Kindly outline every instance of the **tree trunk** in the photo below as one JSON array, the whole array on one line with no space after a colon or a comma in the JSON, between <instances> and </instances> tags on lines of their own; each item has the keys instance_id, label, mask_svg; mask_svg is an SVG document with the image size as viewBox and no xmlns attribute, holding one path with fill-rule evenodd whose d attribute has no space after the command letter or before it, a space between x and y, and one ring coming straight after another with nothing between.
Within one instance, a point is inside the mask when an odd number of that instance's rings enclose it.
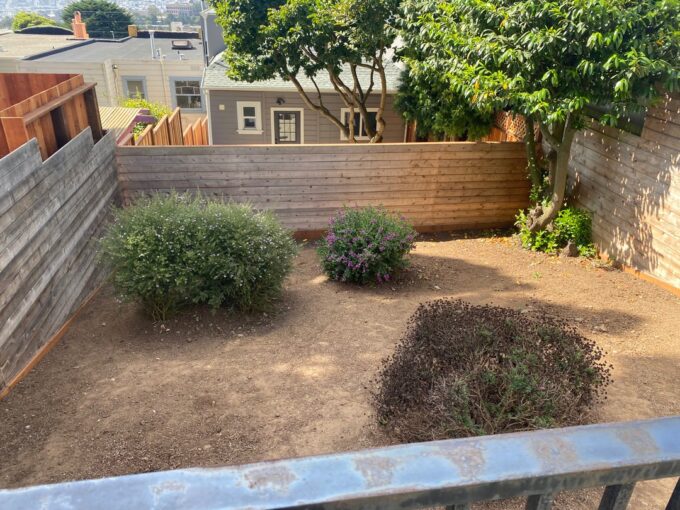
<instances>
[{"instance_id":1,"label":"tree trunk","mask_svg":"<svg viewBox=\"0 0 680 510\"><path fill-rule=\"evenodd\" d=\"M528 168L533 189L537 190L542 187L542 178L536 155L536 143L533 118L527 116L525 122L526 126L525 141L525 147L527 155Z\"/></svg>"},{"instance_id":2,"label":"tree trunk","mask_svg":"<svg viewBox=\"0 0 680 510\"><path fill-rule=\"evenodd\" d=\"M376 117L376 131L374 135L371 139L371 143L377 143L382 142L385 127L384 112L386 104L387 88L385 71L381 61L377 61L379 75L381 82L381 91L379 107Z\"/></svg>"},{"instance_id":3,"label":"tree trunk","mask_svg":"<svg viewBox=\"0 0 680 510\"><path fill-rule=\"evenodd\" d=\"M353 129L349 125L345 125L342 120L331 113L330 110L323 105L321 93L317 87L317 92L319 100L319 104L315 104L303 88L295 75L289 74L288 76L289 80L293 83L304 102L308 107L320 113L330 120L334 124L347 136L348 140L354 141Z\"/></svg>"},{"instance_id":4,"label":"tree trunk","mask_svg":"<svg viewBox=\"0 0 680 510\"><path fill-rule=\"evenodd\" d=\"M576 131L573 129L571 120L568 119L563 131L561 139L557 147L553 147L556 152L554 159L554 178L551 187L551 193L550 202L546 208L541 210L540 215L536 218L532 218L530 214L528 227L531 232L535 232L544 229L553 221L563 204L565 195L569 161L571 148Z\"/></svg>"}]
</instances>

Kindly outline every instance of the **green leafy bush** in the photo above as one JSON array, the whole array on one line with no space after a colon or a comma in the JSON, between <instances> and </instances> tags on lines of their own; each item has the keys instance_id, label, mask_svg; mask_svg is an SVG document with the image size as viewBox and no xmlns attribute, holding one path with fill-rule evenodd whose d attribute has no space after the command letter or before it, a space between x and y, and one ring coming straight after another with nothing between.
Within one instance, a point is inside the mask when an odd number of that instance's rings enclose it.
<instances>
[{"instance_id":1,"label":"green leafy bush","mask_svg":"<svg viewBox=\"0 0 680 510\"><path fill-rule=\"evenodd\" d=\"M132 133L133 133L134 140L137 140L149 124L144 122L137 122L133 127Z\"/></svg>"},{"instance_id":2,"label":"green leafy bush","mask_svg":"<svg viewBox=\"0 0 680 510\"><path fill-rule=\"evenodd\" d=\"M296 246L288 231L283 228L271 213L254 211L247 205L213 202L185 195L172 194L166 197L158 195L130 207L116 211L115 220L102 242L101 258L113 269L113 281L117 289L125 298L141 302L154 319L164 319L179 307L194 303L206 303L213 307L226 306L241 309L260 309L279 296L284 279L291 269Z\"/></svg>"},{"instance_id":3,"label":"green leafy bush","mask_svg":"<svg viewBox=\"0 0 680 510\"><path fill-rule=\"evenodd\" d=\"M393 277L394 273L407 265L406 256L414 246L416 233L410 224L402 217L390 213L382 209L369 207L358 209L345 208L330 220L328 232L319 244L318 251L324 271L334 280L364 284L373 281L380 283L388 281Z\"/></svg>"},{"instance_id":4,"label":"green leafy bush","mask_svg":"<svg viewBox=\"0 0 680 510\"><path fill-rule=\"evenodd\" d=\"M581 256L591 257L596 254L596 249L592 242L592 220L590 214L584 210L572 207L566 207L561 209L550 228L531 233L527 227L527 216L525 211L521 209L516 218L516 225L519 229L522 246L528 249L550 253L555 253L570 241L576 245Z\"/></svg>"},{"instance_id":5,"label":"green leafy bush","mask_svg":"<svg viewBox=\"0 0 680 510\"><path fill-rule=\"evenodd\" d=\"M605 390L610 381L610 368L603 360L603 354L596 346L562 321L544 316L531 317L516 310L490 306L476 306L460 301L439 300L420 305L410 320L408 330L392 357L386 359L378 377L378 389L374 397L378 420L399 441L422 441L571 425L583 422L589 410L604 397Z\"/></svg>"},{"instance_id":6,"label":"green leafy bush","mask_svg":"<svg viewBox=\"0 0 680 510\"><path fill-rule=\"evenodd\" d=\"M12 21L11 29L14 31L19 31L29 27L40 26L53 26L57 24L54 20L51 19L36 13L24 11L17 12Z\"/></svg>"},{"instance_id":7,"label":"green leafy bush","mask_svg":"<svg viewBox=\"0 0 680 510\"><path fill-rule=\"evenodd\" d=\"M122 107L146 109L149 110L151 116L155 117L156 120L160 120L163 116L167 115L169 116L172 112L170 108L164 104L152 102L140 97L136 97L132 98L129 98L122 100Z\"/></svg>"}]
</instances>

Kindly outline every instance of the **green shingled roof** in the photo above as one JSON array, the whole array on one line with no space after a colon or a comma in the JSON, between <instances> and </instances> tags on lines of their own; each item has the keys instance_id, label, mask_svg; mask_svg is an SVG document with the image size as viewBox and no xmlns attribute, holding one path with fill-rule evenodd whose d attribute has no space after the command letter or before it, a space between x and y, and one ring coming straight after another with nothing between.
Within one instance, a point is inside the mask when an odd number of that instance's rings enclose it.
<instances>
[{"instance_id":1,"label":"green shingled roof","mask_svg":"<svg viewBox=\"0 0 680 510\"><path fill-rule=\"evenodd\" d=\"M202 88L212 90L243 90L264 91L268 90L277 91L296 91L295 87L292 82L278 78L270 80L251 82L232 80L226 76L227 65L222 61L221 55L217 55L204 71ZM391 58L384 61L388 93L393 93L397 91L402 67L399 63L394 63ZM321 91L335 91L326 73L320 73L316 79L317 84ZM367 87L370 81L370 70L360 67L357 71L363 87ZM302 74L298 79L305 90L314 91L314 83ZM375 86L374 90L379 90L379 78L376 74L374 78ZM351 75L349 80L351 84Z\"/></svg>"}]
</instances>

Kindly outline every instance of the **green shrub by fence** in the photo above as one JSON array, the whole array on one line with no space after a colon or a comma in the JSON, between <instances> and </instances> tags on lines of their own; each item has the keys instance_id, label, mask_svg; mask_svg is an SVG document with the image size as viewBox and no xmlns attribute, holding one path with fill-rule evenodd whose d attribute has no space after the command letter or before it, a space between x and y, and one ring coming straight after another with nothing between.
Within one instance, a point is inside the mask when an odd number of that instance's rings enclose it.
<instances>
[{"instance_id":1,"label":"green shrub by fence","mask_svg":"<svg viewBox=\"0 0 680 510\"><path fill-rule=\"evenodd\" d=\"M206 303L215 308L223 306L246 310L264 308L280 295L284 279L291 269L296 246L290 234L271 213L254 211L249 205L213 202L187 195L172 194L168 197L159 195L117 211L115 220L102 243L102 258L112 268L115 287L125 298L141 302L154 319L163 319L182 305Z\"/></svg>"},{"instance_id":2,"label":"green shrub by fence","mask_svg":"<svg viewBox=\"0 0 680 510\"><path fill-rule=\"evenodd\" d=\"M406 266L406 256L413 247L416 233L412 226L402 217L379 208L368 207L361 209L345 208L330 220L327 234L320 241L318 251L324 271L333 279L345 282L362 283L374 282L381 283L389 281L395 273Z\"/></svg>"}]
</instances>

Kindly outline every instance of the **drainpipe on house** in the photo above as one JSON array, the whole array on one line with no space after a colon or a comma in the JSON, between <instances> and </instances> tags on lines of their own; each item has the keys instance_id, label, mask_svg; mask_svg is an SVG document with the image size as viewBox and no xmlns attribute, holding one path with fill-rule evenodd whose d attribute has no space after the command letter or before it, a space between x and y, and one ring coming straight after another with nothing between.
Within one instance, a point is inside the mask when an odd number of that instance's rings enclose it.
<instances>
[{"instance_id":1,"label":"drainpipe on house","mask_svg":"<svg viewBox=\"0 0 680 510\"><path fill-rule=\"evenodd\" d=\"M212 124L211 114L210 93L210 89L205 89L204 94L205 99L207 116L208 132L208 145L213 145Z\"/></svg>"},{"instance_id":2,"label":"drainpipe on house","mask_svg":"<svg viewBox=\"0 0 680 510\"><path fill-rule=\"evenodd\" d=\"M148 38L150 39L151 55L152 60L156 59L155 58L155 54L154 37L154 32L155 31L151 30L149 32L150 37Z\"/></svg>"},{"instance_id":3,"label":"drainpipe on house","mask_svg":"<svg viewBox=\"0 0 680 510\"><path fill-rule=\"evenodd\" d=\"M164 63L164 57L161 53L159 56L159 60L161 72L161 78L163 85L163 89L165 104L172 105L171 100L168 94L169 92L170 85L166 75Z\"/></svg>"}]
</instances>

